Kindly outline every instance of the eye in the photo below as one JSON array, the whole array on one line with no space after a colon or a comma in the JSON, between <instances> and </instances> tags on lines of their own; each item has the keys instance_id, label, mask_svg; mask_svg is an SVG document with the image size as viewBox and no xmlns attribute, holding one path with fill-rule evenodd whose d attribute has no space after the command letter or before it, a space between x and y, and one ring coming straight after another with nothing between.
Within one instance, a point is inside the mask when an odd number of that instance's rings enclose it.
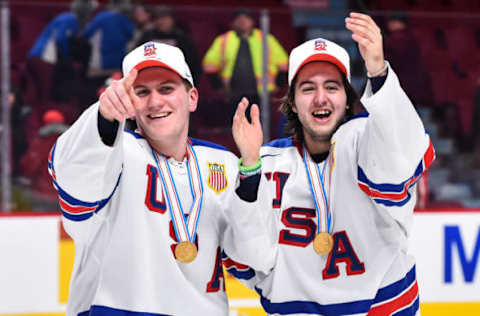
<instances>
[{"instance_id":1,"label":"eye","mask_svg":"<svg viewBox=\"0 0 480 316\"><path fill-rule=\"evenodd\" d=\"M136 95L140 97L146 96L151 92L148 89L144 88L137 88L134 90Z\"/></svg>"},{"instance_id":2,"label":"eye","mask_svg":"<svg viewBox=\"0 0 480 316\"><path fill-rule=\"evenodd\" d=\"M301 90L302 93L307 93L311 92L315 90L314 86L310 85L306 85L302 87Z\"/></svg>"},{"instance_id":3,"label":"eye","mask_svg":"<svg viewBox=\"0 0 480 316\"><path fill-rule=\"evenodd\" d=\"M339 89L338 85L334 84L331 84L326 86L326 90L329 91L333 92L339 90Z\"/></svg>"},{"instance_id":4,"label":"eye","mask_svg":"<svg viewBox=\"0 0 480 316\"><path fill-rule=\"evenodd\" d=\"M165 85L167 86L163 86L158 89L159 93L162 94L167 94L171 93L174 89L174 87L169 85Z\"/></svg>"}]
</instances>

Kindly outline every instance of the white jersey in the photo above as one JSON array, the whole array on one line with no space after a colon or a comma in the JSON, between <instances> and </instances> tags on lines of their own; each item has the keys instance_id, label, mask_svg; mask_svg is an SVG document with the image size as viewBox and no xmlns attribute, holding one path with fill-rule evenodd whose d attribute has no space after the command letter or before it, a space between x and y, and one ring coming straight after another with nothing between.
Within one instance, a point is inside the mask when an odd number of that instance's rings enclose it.
<instances>
[{"instance_id":1,"label":"white jersey","mask_svg":"<svg viewBox=\"0 0 480 316\"><path fill-rule=\"evenodd\" d=\"M389 68L387 78L380 90L373 94L369 82L361 101L368 111L343 124L332 137L332 144L328 159L320 163L320 170L328 160L332 164L331 179L329 204L332 216L331 232L334 242L332 251L326 255L318 255L312 247L317 228L317 215L302 155L302 147L291 138L277 140L263 146L261 150L263 175L260 184L257 201L259 209L267 210L276 216L278 229L276 236L279 248L275 269L267 275L257 272L255 278L251 272L250 285L254 285L261 296L261 303L268 314L284 315L414 315L419 312L419 298L414 259L408 252L408 239L412 223L415 200L415 183L434 158L433 147L420 119L411 103L401 88L394 72Z\"/></svg>"},{"instance_id":2,"label":"white jersey","mask_svg":"<svg viewBox=\"0 0 480 316\"><path fill-rule=\"evenodd\" d=\"M67 316L91 315L228 315L228 305L225 293L222 266L222 256L230 266L234 260L244 262L266 273L273 267L276 248L273 239L274 221L268 215L253 208L238 198L235 190L238 174L237 157L223 147L207 142L191 139L191 143L198 160L204 194L197 229L197 239L198 255L192 263L182 263L175 259L174 249L177 241L154 157L150 146L140 134L124 130L121 123L113 147L104 145L99 135L97 125L98 103L85 111L75 124L59 138L50 155L49 167L59 194L59 199L62 209L64 227L75 242L75 260L67 309ZM180 201L184 205L190 206L193 200L185 162L175 162L170 159L170 166L178 191Z\"/></svg>"}]
</instances>

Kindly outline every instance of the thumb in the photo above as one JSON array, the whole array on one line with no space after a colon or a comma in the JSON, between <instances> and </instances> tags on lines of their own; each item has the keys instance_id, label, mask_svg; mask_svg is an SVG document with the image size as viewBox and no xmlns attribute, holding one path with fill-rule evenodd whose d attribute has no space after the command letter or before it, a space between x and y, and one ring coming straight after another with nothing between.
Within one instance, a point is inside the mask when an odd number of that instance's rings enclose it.
<instances>
[{"instance_id":1,"label":"thumb","mask_svg":"<svg viewBox=\"0 0 480 316\"><path fill-rule=\"evenodd\" d=\"M126 90L129 91L132 87L134 82L137 77L138 72L134 67L128 74L127 76L122 79L123 80L123 84Z\"/></svg>"}]
</instances>

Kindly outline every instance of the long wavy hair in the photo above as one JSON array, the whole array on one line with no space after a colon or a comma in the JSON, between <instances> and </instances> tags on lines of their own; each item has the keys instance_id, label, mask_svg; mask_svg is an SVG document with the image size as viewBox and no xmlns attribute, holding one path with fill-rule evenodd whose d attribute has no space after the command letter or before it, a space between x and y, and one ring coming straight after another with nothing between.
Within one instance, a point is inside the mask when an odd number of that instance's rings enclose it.
<instances>
[{"instance_id":1,"label":"long wavy hair","mask_svg":"<svg viewBox=\"0 0 480 316\"><path fill-rule=\"evenodd\" d=\"M279 108L280 112L286 116L286 123L283 128L285 135L290 136L295 136L298 142L304 142L303 127L298 117L298 114L293 111L293 107L295 104L295 88L298 76L296 76L292 82L287 93L283 98ZM340 123L339 126L342 124L354 115L354 108L359 102L359 96L353 87L348 81L343 73L341 73L342 80L344 85L347 97L347 104L346 113L343 122Z\"/></svg>"}]
</instances>

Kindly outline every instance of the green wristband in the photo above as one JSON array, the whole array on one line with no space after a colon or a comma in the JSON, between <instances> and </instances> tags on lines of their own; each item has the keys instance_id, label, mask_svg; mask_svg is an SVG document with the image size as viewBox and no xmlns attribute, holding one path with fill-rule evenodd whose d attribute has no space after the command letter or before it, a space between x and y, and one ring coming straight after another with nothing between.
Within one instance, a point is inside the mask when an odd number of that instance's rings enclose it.
<instances>
[{"instance_id":1,"label":"green wristband","mask_svg":"<svg viewBox=\"0 0 480 316\"><path fill-rule=\"evenodd\" d=\"M239 159L238 164L239 171L242 173L251 173L256 171L261 168L262 162L260 156L256 164L252 166L246 167L242 165L243 159L241 158Z\"/></svg>"}]
</instances>

